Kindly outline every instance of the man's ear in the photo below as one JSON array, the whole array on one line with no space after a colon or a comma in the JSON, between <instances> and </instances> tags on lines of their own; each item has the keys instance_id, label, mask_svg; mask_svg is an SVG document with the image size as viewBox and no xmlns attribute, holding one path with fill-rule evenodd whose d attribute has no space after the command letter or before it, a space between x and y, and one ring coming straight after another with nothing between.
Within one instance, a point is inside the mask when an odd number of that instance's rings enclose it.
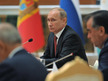
<instances>
[{"instance_id":1,"label":"man's ear","mask_svg":"<svg viewBox=\"0 0 108 81\"><path fill-rule=\"evenodd\" d=\"M7 46L4 42L0 40L0 62L1 62L7 58L9 53L8 52Z\"/></svg>"},{"instance_id":2,"label":"man's ear","mask_svg":"<svg viewBox=\"0 0 108 81\"><path fill-rule=\"evenodd\" d=\"M5 45L0 39L0 53L4 53L5 49Z\"/></svg>"},{"instance_id":3,"label":"man's ear","mask_svg":"<svg viewBox=\"0 0 108 81\"><path fill-rule=\"evenodd\" d=\"M65 18L67 17L63 18L63 22L66 23L67 22L67 18Z\"/></svg>"},{"instance_id":4,"label":"man's ear","mask_svg":"<svg viewBox=\"0 0 108 81\"><path fill-rule=\"evenodd\" d=\"M100 28L99 26L99 31L101 36L103 36L105 33L105 29L102 25Z\"/></svg>"}]
</instances>

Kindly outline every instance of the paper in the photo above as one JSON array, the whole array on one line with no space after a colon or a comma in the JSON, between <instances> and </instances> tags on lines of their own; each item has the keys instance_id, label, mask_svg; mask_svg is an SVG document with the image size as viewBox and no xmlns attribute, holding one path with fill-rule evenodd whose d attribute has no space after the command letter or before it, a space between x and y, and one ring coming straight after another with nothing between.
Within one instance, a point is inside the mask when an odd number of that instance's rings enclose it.
<instances>
[{"instance_id":1,"label":"paper","mask_svg":"<svg viewBox=\"0 0 108 81\"><path fill-rule=\"evenodd\" d=\"M54 72L58 71L58 69L54 61L53 63L53 67L52 72Z\"/></svg>"}]
</instances>

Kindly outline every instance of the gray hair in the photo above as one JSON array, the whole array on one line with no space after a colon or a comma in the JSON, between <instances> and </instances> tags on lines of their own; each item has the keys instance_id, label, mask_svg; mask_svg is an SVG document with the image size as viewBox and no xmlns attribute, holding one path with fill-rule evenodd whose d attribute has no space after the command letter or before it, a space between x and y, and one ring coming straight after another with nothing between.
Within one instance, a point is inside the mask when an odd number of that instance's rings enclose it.
<instances>
[{"instance_id":1,"label":"gray hair","mask_svg":"<svg viewBox=\"0 0 108 81\"><path fill-rule=\"evenodd\" d=\"M14 44L21 43L21 39L19 34L17 30L12 24L6 23L0 23L0 40L5 43L10 45Z\"/></svg>"}]
</instances>

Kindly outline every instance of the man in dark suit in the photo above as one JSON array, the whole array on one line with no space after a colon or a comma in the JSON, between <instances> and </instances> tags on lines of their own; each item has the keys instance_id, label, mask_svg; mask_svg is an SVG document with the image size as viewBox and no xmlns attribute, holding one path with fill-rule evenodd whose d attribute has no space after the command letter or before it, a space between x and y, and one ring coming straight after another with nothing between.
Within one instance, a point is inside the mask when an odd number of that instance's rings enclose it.
<instances>
[{"instance_id":1,"label":"man in dark suit","mask_svg":"<svg viewBox=\"0 0 108 81\"><path fill-rule=\"evenodd\" d=\"M84 48L82 44L81 40L74 30L68 26L66 25L67 21L67 17L66 13L63 9L59 8L55 8L51 10L48 15L47 19L49 30L51 33L49 35L48 39L48 43L45 51L43 56L41 57L45 62L46 65L54 61L66 56L67 55L71 53L73 53L73 55L67 58L56 63L58 68L62 67L65 63L74 59L76 57L74 56L79 56L86 61L87 61L87 59ZM54 40L55 36L57 40L56 41L56 47L55 44L55 38ZM48 66L51 67L53 66Z\"/></svg>"},{"instance_id":2,"label":"man in dark suit","mask_svg":"<svg viewBox=\"0 0 108 81\"><path fill-rule=\"evenodd\" d=\"M0 62L1 60L0 67L0 81L45 81L45 80L47 73L47 72L44 66L37 60L36 59L35 57L30 54L24 49L21 46L21 40L19 35L16 29L15 28L15 27L8 23L1 23L0 26Z\"/></svg>"},{"instance_id":3,"label":"man in dark suit","mask_svg":"<svg viewBox=\"0 0 108 81\"><path fill-rule=\"evenodd\" d=\"M101 50L100 54L99 55L99 60L98 58L99 64L98 69L103 72L104 77L104 81L108 81L108 70L107 72L108 68L108 11L104 10L100 10L95 12L94 12L88 15L85 20L86 20L88 33L88 37L95 46L100 48Z\"/></svg>"}]
</instances>

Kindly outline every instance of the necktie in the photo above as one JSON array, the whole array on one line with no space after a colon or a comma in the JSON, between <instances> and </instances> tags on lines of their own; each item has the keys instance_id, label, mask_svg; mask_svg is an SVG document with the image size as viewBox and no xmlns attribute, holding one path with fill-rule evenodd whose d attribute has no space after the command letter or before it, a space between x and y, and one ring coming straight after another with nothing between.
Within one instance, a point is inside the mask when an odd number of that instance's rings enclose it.
<instances>
[{"instance_id":1,"label":"necktie","mask_svg":"<svg viewBox=\"0 0 108 81\"><path fill-rule=\"evenodd\" d=\"M54 36L54 42L55 52L55 56L56 54L56 50L57 42L57 38L58 37Z\"/></svg>"}]
</instances>

